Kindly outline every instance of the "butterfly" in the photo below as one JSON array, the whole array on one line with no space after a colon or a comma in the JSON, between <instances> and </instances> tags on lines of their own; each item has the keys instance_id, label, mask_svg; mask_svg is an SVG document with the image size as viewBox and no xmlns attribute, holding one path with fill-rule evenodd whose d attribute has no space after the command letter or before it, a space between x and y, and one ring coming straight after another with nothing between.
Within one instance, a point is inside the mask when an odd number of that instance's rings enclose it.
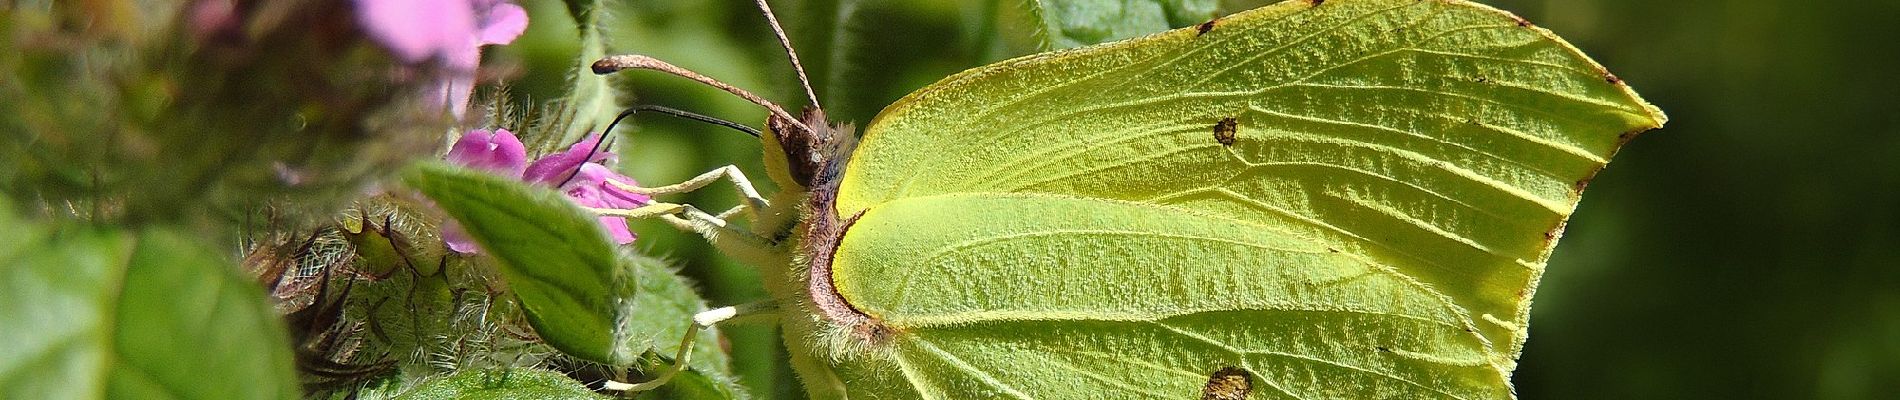
<instances>
[{"instance_id":1,"label":"butterfly","mask_svg":"<svg viewBox=\"0 0 1900 400\"><path fill-rule=\"evenodd\" d=\"M1602 67L1556 36L1509 13L1461 0L1295 0L1140 38L1016 58L959 73L916 91L884 109L857 136L850 126L828 121L808 83L809 109L796 115L756 95L648 56L612 56L593 64L597 74L643 68L680 75L744 97L770 111L760 135L768 178L785 190L761 196L737 168L723 168L678 185L642 189L655 195L695 190L727 178L745 195L743 206L715 216L685 205L661 204L653 215L704 235L725 254L764 269L780 320L795 368L812 398L1039 399L1120 398L1514 398L1509 378L1524 343L1531 297L1550 253L1588 182L1630 138L1664 124L1666 117ZM695 319L706 326L746 310L728 307ZM801 80L796 53L761 0ZM744 228L726 221L741 214L753 220Z\"/></svg>"}]
</instances>

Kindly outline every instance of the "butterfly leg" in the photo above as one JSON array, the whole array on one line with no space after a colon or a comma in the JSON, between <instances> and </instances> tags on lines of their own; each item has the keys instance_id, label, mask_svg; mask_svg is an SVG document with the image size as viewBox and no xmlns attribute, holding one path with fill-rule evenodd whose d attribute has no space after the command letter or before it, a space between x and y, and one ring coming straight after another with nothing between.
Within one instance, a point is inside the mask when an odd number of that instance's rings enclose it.
<instances>
[{"instance_id":1,"label":"butterfly leg","mask_svg":"<svg viewBox=\"0 0 1900 400\"><path fill-rule=\"evenodd\" d=\"M738 210L729 210L717 216L706 213L689 204L652 203L633 209L592 208L588 210L600 215L633 218L658 218L680 230L695 233L707 239L718 250L746 262L764 266L782 257L781 250L772 242L752 232L729 225L725 217L735 214Z\"/></svg>"},{"instance_id":2,"label":"butterfly leg","mask_svg":"<svg viewBox=\"0 0 1900 400\"><path fill-rule=\"evenodd\" d=\"M605 389L627 392L634 392L654 389L666 383L686 367L690 361L691 351L700 330L711 328L717 324L741 316L752 315L776 309L776 303L770 300L765 300L733 306L722 307L698 313L692 317L686 333L675 354L673 365L660 374L657 378L641 383L625 383L609 380L603 385Z\"/></svg>"},{"instance_id":3,"label":"butterfly leg","mask_svg":"<svg viewBox=\"0 0 1900 400\"><path fill-rule=\"evenodd\" d=\"M654 187L640 187L610 180L609 183L623 190L638 194L649 195L661 195L682 193L694 191L709 185L723 177L732 182L743 198L744 212L750 217L754 217L756 210L766 209L770 202L760 195L740 169L734 165L726 165L677 184Z\"/></svg>"},{"instance_id":4,"label":"butterfly leg","mask_svg":"<svg viewBox=\"0 0 1900 400\"><path fill-rule=\"evenodd\" d=\"M674 215L680 213L688 206L680 204L657 202L631 209L587 208L588 211L603 215L619 216L631 219L640 219L653 218L665 215Z\"/></svg>"}]
</instances>

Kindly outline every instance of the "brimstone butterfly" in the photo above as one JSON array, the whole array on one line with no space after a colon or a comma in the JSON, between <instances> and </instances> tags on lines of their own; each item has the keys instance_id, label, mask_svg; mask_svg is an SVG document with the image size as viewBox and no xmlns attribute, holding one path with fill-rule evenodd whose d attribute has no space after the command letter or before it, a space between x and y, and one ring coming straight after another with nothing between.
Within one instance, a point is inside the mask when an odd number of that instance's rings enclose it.
<instances>
[{"instance_id":1,"label":"brimstone butterfly","mask_svg":"<svg viewBox=\"0 0 1900 400\"><path fill-rule=\"evenodd\" d=\"M1665 117L1607 71L1552 34L1502 11L1459 0L1304 0L1286 2L1151 36L1018 58L956 74L898 100L868 124L860 141L815 109L798 118L748 93L650 58L618 55L595 64L600 73L635 67L663 70L717 85L772 109L763 138L769 177L786 190L763 199L731 167L670 188L689 191L723 175L742 183L755 223L745 230L689 208L667 207L681 226L706 234L724 253L766 268L795 367L813 398L1038 399L1127 398L1508 398L1536 281L1585 184L1632 135L1661 126Z\"/></svg>"}]
</instances>

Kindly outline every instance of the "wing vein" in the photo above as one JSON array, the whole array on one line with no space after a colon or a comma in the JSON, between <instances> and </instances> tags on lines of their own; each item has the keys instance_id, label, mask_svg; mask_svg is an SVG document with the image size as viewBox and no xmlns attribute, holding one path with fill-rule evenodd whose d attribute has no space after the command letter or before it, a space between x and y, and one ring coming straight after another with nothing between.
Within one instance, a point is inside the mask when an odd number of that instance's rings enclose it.
<instances>
[{"instance_id":1,"label":"wing vein","mask_svg":"<svg viewBox=\"0 0 1900 400\"><path fill-rule=\"evenodd\" d=\"M976 368L960 358L937 347L931 342L920 337L912 336L911 340L922 349L929 352L938 357L950 365L971 374L976 380L1018 399L1030 400L1033 398L1006 384L987 373Z\"/></svg>"}]
</instances>

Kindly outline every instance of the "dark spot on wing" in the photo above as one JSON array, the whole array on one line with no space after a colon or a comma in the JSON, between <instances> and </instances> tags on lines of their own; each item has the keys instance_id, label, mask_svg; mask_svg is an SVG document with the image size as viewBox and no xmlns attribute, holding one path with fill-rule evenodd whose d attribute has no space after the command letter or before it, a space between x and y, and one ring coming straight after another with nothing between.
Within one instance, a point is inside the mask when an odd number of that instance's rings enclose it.
<instances>
[{"instance_id":1,"label":"dark spot on wing","mask_svg":"<svg viewBox=\"0 0 1900 400\"><path fill-rule=\"evenodd\" d=\"M1606 82L1614 85L1618 84L1622 84L1622 80L1618 77L1606 71L1604 74L1605 80Z\"/></svg>"},{"instance_id":2,"label":"dark spot on wing","mask_svg":"<svg viewBox=\"0 0 1900 400\"><path fill-rule=\"evenodd\" d=\"M1203 389L1202 400L1245 400L1252 391L1252 377L1250 372L1238 367L1225 367L1213 373Z\"/></svg>"},{"instance_id":3,"label":"dark spot on wing","mask_svg":"<svg viewBox=\"0 0 1900 400\"><path fill-rule=\"evenodd\" d=\"M1238 122L1236 118L1231 117L1227 117L1222 119L1214 125L1213 130L1215 140L1224 146L1231 146L1237 141L1237 134Z\"/></svg>"},{"instance_id":4,"label":"dark spot on wing","mask_svg":"<svg viewBox=\"0 0 1900 400\"><path fill-rule=\"evenodd\" d=\"M1618 148L1626 144L1644 131L1638 130L1623 133L1618 136Z\"/></svg>"},{"instance_id":5,"label":"dark spot on wing","mask_svg":"<svg viewBox=\"0 0 1900 400\"><path fill-rule=\"evenodd\" d=\"M1547 246L1558 240L1566 225L1566 221L1560 221L1552 227L1544 232L1543 235Z\"/></svg>"},{"instance_id":6,"label":"dark spot on wing","mask_svg":"<svg viewBox=\"0 0 1900 400\"><path fill-rule=\"evenodd\" d=\"M1197 26L1197 36L1203 35L1207 33L1213 29L1219 20L1220 18L1216 17L1205 22Z\"/></svg>"}]
</instances>

